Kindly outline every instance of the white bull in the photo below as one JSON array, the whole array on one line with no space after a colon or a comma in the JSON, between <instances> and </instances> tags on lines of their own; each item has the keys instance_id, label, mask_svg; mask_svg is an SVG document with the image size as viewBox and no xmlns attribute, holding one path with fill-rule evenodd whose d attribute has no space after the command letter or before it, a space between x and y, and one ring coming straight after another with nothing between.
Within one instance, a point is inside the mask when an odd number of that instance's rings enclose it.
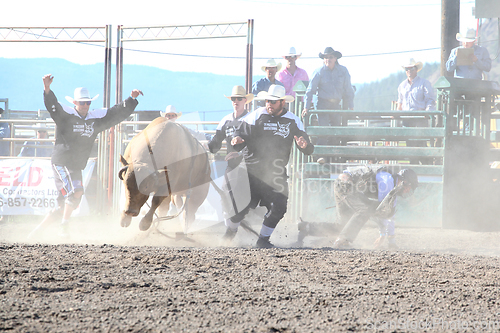
<instances>
[{"instance_id":1,"label":"white bull","mask_svg":"<svg viewBox=\"0 0 500 333\"><path fill-rule=\"evenodd\" d=\"M118 174L125 186L126 201L121 217L121 225L126 228L130 225L132 217L138 215L141 208L148 199L151 193L154 194L150 209L140 221L139 228L144 231L150 228L154 214L159 205L166 199L170 201L177 196L185 196L185 209L183 213L183 229L185 233L195 219L195 213L207 196L210 184L210 167L207 153L200 143L183 126L161 117L154 120L129 143L121 160L123 167Z\"/></svg>"}]
</instances>

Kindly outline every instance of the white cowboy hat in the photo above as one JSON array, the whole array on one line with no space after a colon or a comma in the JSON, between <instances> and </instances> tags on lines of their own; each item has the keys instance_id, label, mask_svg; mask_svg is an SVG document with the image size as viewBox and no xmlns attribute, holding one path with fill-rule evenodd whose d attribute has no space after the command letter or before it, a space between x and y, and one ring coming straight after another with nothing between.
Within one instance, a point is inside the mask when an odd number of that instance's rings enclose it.
<instances>
[{"instance_id":1,"label":"white cowboy hat","mask_svg":"<svg viewBox=\"0 0 500 333\"><path fill-rule=\"evenodd\" d=\"M421 70L423 67L423 66L422 62L416 62L412 57L409 62L409 64L401 66L405 71L406 69L411 67L415 67L417 68L417 72Z\"/></svg>"},{"instance_id":2,"label":"white cowboy hat","mask_svg":"<svg viewBox=\"0 0 500 333\"><path fill-rule=\"evenodd\" d=\"M462 34L458 33L456 35L456 39L461 42L472 42L476 40L476 31L473 29L468 29L464 37Z\"/></svg>"},{"instance_id":3,"label":"white cowboy hat","mask_svg":"<svg viewBox=\"0 0 500 333\"><path fill-rule=\"evenodd\" d=\"M258 93L257 98L259 100L285 100L285 102L290 103L294 101L294 97L289 95L286 95L285 89L283 86L272 84L267 92L266 91L262 91Z\"/></svg>"},{"instance_id":4,"label":"white cowboy hat","mask_svg":"<svg viewBox=\"0 0 500 333\"><path fill-rule=\"evenodd\" d=\"M254 96L252 93L246 94L245 88L243 86L237 85L238 86L234 86L232 90L232 94L230 96L226 96L224 95L226 98L230 99L233 97L241 97L246 98L246 104L250 103L253 100Z\"/></svg>"},{"instance_id":5,"label":"white cowboy hat","mask_svg":"<svg viewBox=\"0 0 500 333\"><path fill-rule=\"evenodd\" d=\"M295 48L294 47L290 47L289 51L282 56L284 58L290 56L296 56L294 57L298 58L303 54L301 53L297 53Z\"/></svg>"},{"instance_id":6,"label":"white cowboy hat","mask_svg":"<svg viewBox=\"0 0 500 333\"><path fill-rule=\"evenodd\" d=\"M281 63L275 63L277 62L273 59L268 59L270 60L267 60L266 64L261 67L262 71L264 71L265 72L267 67L277 67L277 71L281 71L280 70L282 66Z\"/></svg>"},{"instance_id":7,"label":"white cowboy hat","mask_svg":"<svg viewBox=\"0 0 500 333\"><path fill-rule=\"evenodd\" d=\"M163 118L164 117L168 114L172 113L176 114L177 118L179 118L182 114L182 112L177 113L176 110L176 108L172 105L168 105L165 110L166 111L161 111L160 114Z\"/></svg>"},{"instance_id":8,"label":"white cowboy hat","mask_svg":"<svg viewBox=\"0 0 500 333\"><path fill-rule=\"evenodd\" d=\"M88 89L83 87L79 87L81 88L76 88L74 91L74 97L66 96L65 99L71 103L75 101L77 102L82 101L92 101L96 100L99 96L99 94L98 94L92 98L90 98L90 95Z\"/></svg>"}]
</instances>

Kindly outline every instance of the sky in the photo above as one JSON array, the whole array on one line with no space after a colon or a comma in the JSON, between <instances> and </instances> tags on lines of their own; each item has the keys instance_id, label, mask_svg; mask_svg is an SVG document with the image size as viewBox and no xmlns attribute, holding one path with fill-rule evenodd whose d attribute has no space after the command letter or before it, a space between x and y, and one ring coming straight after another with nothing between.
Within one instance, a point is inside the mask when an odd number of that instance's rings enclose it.
<instances>
[{"instance_id":1,"label":"sky","mask_svg":"<svg viewBox=\"0 0 500 333\"><path fill-rule=\"evenodd\" d=\"M338 62L349 70L353 84L372 82L402 70L401 66L407 64L410 58L424 62L440 62L441 0L351 0L347 1L331 0L269 0L230 0L134 1L124 0L120 2L89 0L76 2L64 0L35 1L34 0L2 2L2 27L83 27L112 25L112 43L115 47L117 25L128 27L143 27L230 22L246 22L249 18L254 20L253 58L254 78L265 74L260 68L270 58L285 62L282 57L293 45L302 55L296 64L306 70L310 77L314 70L322 65L322 61L317 55L329 46L339 51L344 55ZM179 41L125 42L124 63L147 65L175 71L207 72L228 75L245 75L246 38L211 39ZM57 57L81 64L101 63L105 60L102 44L93 45L72 43L10 43L0 43L0 57L10 58ZM471 8L475 1L461 0L460 27L462 31L476 25Z\"/></svg>"}]
</instances>

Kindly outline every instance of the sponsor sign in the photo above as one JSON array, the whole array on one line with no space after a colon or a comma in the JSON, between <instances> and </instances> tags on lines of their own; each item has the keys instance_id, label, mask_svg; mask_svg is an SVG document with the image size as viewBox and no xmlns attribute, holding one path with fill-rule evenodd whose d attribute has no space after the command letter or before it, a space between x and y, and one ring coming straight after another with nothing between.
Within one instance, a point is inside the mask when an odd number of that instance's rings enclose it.
<instances>
[{"instance_id":1,"label":"sponsor sign","mask_svg":"<svg viewBox=\"0 0 500 333\"><path fill-rule=\"evenodd\" d=\"M0 159L0 215L44 215L57 206L57 202L58 192L55 186L54 177L50 160L46 159ZM83 180L84 188L88 186L95 164L95 160L89 160L83 174ZM79 208L71 216L82 215L87 215L89 212L88 205L84 196Z\"/></svg>"}]
</instances>

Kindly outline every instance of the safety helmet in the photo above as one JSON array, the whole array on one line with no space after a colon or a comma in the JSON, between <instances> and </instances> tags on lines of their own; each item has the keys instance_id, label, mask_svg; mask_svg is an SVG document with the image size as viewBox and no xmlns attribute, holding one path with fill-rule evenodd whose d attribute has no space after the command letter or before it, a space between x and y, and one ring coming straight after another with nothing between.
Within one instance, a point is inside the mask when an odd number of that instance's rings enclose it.
<instances>
[{"instance_id":1,"label":"safety helmet","mask_svg":"<svg viewBox=\"0 0 500 333\"><path fill-rule=\"evenodd\" d=\"M418 177L416 173L411 169L403 169L397 174L401 177L402 181L409 184L414 191L418 186Z\"/></svg>"}]
</instances>

